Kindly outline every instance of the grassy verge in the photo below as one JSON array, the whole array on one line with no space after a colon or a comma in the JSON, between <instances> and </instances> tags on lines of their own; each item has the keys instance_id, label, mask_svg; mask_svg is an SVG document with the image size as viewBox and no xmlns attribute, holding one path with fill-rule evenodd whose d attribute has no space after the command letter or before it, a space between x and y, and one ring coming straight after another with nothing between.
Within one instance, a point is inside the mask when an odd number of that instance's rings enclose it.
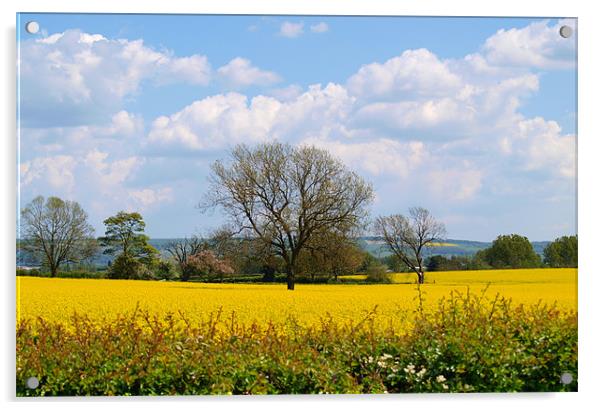
<instances>
[{"instance_id":1,"label":"grassy verge","mask_svg":"<svg viewBox=\"0 0 602 410\"><path fill-rule=\"evenodd\" d=\"M194 325L183 315L171 313L159 318L140 311L102 326L82 316L73 316L69 327L42 320L20 322L17 329L17 395L134 395L235 394L354 393L560 391L577 391L577 315L543 305L513 306L510 301L498 297L492 300L472 295L453 294L439 302L438 309L423 311L420 297L412 329L401 331L393 327L383 330L374 326L371 315L354 324L340 324L326 316L318 326L302 327L291 317L286 325L238 323L235 317L224 318L217 312L204 322ZM32 376L39 378L40 386L34 390L26 388L26 379ZM564 386L559 379L564 372L572 373L574 382Z\"/></svg>"}]
</instances>

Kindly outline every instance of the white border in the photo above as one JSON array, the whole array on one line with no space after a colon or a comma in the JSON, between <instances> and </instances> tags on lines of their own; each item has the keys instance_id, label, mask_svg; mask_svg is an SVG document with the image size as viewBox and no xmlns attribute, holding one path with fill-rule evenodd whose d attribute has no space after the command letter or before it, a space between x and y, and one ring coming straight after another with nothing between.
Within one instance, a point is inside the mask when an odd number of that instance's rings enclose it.
<instances>
[{"instance_id":1,"label":"white border","mask_svg":"<svg viewBox=\"0 0 602 410\"><path fill-rule=\"evenodd\" d=\"M2 260L3 295L2 300L3 336L0 341L3 356L1 374L0 399L12 407L18 405L27 407L41 405L45 408L67 408L94 407L110 405L116 408L158 408L167 405L198 407L203 406L266 408L305 408L309 406L321 408L340 405L350 408L363 408L374 405L393 408L401 406L446 409L529 407L543 404L548 408L589 408L601 400L597 394L601 368L600 296L602 272L596 259L602 245L600 238L601 185L599 181L602 131L600 125L600 74L602 70L599 53L602 27L594 2L505 0L494 3L480 0L431 0L411 1L371 0L294 0L268 1L222 0L218 2L181 0L126 2L122 0L88 0L76 2L65 0L7 0L0 2L2 39L1 77L3 94L0 104L2 139L2 221L3 233L0 237ZM579 219L578 231L580 239L579 298L580 321L579 326L579 393L573 394L438 395L368 396L319 398L315 397L221 398L91 399L84 403L80 400L50 400L38 401L14 400L14 262L16 201L15 80L15 20L18 12L71 12L267 14L422 15L458 16L562 16L579 18Z\"/></svg>"}]
</instances>

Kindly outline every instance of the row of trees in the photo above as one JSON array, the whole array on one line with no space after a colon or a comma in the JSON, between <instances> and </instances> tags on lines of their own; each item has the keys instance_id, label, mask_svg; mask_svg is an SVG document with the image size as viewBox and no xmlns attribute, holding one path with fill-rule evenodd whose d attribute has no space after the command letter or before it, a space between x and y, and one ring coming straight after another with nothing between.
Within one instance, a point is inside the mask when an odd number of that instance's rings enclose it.
<instances>
[{"instance_id":1,"label":"row of trees","mask_svg":"<svg viewBox=\"0 0 602 410\"><path fill-rule=\"evenodd\" d=\"M510 235L500 235L495 239L490 247L478 252L473 256L453 256L449 258L439 255L431 256L427 262L427 270L432 271L467 270L518 268L530 268L545 267L560 268L564 267L571 268L577 267L578 261L578 241L577 236L565 236L558 238L546 246L543 253L543 259L537 254L528 238L515 234Z\"/></svg>"},{"instance_id":2,"label":"row of trees","mask_svg":"<svg viewBox=\"0 0 602 410\"><path fill-rule=\"evenodd\" d=\"M208 239L194 237L170 244L167 250L177 265L183 281L200 274L222 277L244 267L261 269L268 278L278 271L285 271L288 290L294 290L295 283L300 276L314 277L325 274L335 279L341 274L352 273L365 266L367 256L355 245L354 238L369 228L368 209L374 197L373 186L324 150L311 146L295 146L273 142L250 147L242 144L234 148L227 159L212 164L209 190L200 205L203 212L220 208L229 220L229 228L217 231ZM26 240L34 251L44 255L53 277L61 264L89 257L99 244L107 254L116 255L110 270L111 277L120 278L146 277L151 271L168 272L170 267L159 259L157 250L148 244L148 238L144 233L145 225L140 214L121 212L105 220L106 234L96 242L85 212L77 203L53 197L46 200L39 196L21 212ZM411 208L407 216L399 214L378 217L372 224L373 231L383 239L396 260L416 274L418 283L424 283L425 251L428 246L445 238L445 226L423 208ZM535 267L537 260L512 237L478 256L494 267L498 260L506 258L509 264L527 258ZM551 254L566 256L560 251L550 250Z\"/></svg>"}]
</instances>

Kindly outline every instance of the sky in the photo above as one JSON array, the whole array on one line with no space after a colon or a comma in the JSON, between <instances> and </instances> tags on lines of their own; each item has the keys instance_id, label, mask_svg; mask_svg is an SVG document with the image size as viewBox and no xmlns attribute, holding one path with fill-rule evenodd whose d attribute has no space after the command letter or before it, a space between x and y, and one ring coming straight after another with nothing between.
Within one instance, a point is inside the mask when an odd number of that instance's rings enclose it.
<instances>
[{"instance_id":1,"label":"sky","mask_svg":"<svg viewBox=\"0 0 602 410\"><path fill-rule=\"evenodd\" d=\"M179 237L206 233L226 222L219 210L202 214L197 206L208 189L209 166L215 161L226 158L230 149L240 143L253 144L276 140L296 145L311 144L325 149L373 184L376 195L370 211L373 216L404 213L412 206L423 206L447 226L448 238L489 241L501 234L518 233L532 240L547 240L576 233L576 34L564 39L558 29L565 24L576 30L575 19L394 17L24 14L17 15L18 58L19 198L21 208L37 195L55 196L79 202L87 212L98 237L104 233L103 220L121 210L141 212L147 224L146 233L155 238ZM27 21L37 21L41 31L31 35L23 29Z\"/></svg>"}]
</instances>

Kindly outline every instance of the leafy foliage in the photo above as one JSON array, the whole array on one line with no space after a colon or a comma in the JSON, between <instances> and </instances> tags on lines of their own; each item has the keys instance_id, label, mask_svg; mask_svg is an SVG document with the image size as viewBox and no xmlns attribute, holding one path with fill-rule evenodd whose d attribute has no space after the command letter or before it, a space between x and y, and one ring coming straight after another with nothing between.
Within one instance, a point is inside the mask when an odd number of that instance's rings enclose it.
<instances>
[{"instance_id":1,"label":"leafy foliage","mask_svg":"<svg viewBox=\"0 0 602 410\"><path fill-rule=\"evenodd\" d=\"M509 235L501 235L497 237L489 248L478 252L475 258L479 258L483 260L489 265L496 269L505 268L534 268L540 266L541 262L539 255L534 251L533 247L528 238L515 234Z\"/></svg>"},{"instance_id":2,"label":"leafy foliage","mask_svg":"<svg viewBox=\"0 0 602 410\"><path fill-rule=\"evenodd\" d=\"M41 260L45 268L49 269L51 276L55 277L61 266L69 262L76 263L91 257L96 252L97 246L93 236L94 230L88 222L88 215L76 201L65 201L57 197L50 197L46 200L41 195L31 201L21 212L24 240L18 245L21 249L29 251L34 255L35 259Z\"/></svg>"},{"instance_id":3,"label":"leafy foliage","mask_svg":"<svg viewBox=\"0 0 602 410\"><path fill-rule=\"evenodd\" d=\"M367 267L366 274L366 281L372 283L392 283L390 275L387 271L387 266L379 264L373 264Z\"/></svg>"},{"instance_id":4,"label":"leafy foliage","mask_svg":"<svg viewBox=\"0 0 602 410\"><path fill-rule=\"evenodd\" d=\"M419 292L415 318L411 331L401 330L392 325L385 329L375 328L371 312L358 322L342 323L325 316L319 325L302 327L293 318L286 324L261 323L241 324L234 315L222 318L220 310L196 324L181 314L151 315L140 310L101 326L84 316L73 315L69 327L42 319L21 321L17 327L17 366L16 383L18 396L228 394L382 393L435 392L577 391L577 316L546 305L513 306L510 301L499 297L489 300L477 295L454 293L440 301L437 309L429 311L422 310L422 297ZM33 376L39 378L40 386L32 391L25 386L26 380ZM570 372L575 380L566 386L560 382L560 374Z\"/></svg>"},{"instance_id":5,"label":"leafy foliage","mask_svg":"<svg viewBox=\"0 0 602 410\"><path fill-rule=\"evenodd\" d=\"M149 237L144 234L145 224L141 215L138 212L128 213L122 211L114 216L107 218L104 222L106 229L105 236L98 239L105 249L103 253L113 255L118 255L110 267L110 278L121 279L152 278L151 267L157 263L157 258L158 252L153 246L148 243Z\"/></svg>"},{"instance_id":6,"label":"leafy foliage","mask_svg":"<svg viewBox=\"0 0 602 410\"><path fill-rule=\"evenodd\" d=\"M556 268L563 267L577 267L578 261L578 240L576 235L574 236L565 236L558 238L548 245L544 250L544 263L548 266Z\"/></svg>"}]
</instances>

